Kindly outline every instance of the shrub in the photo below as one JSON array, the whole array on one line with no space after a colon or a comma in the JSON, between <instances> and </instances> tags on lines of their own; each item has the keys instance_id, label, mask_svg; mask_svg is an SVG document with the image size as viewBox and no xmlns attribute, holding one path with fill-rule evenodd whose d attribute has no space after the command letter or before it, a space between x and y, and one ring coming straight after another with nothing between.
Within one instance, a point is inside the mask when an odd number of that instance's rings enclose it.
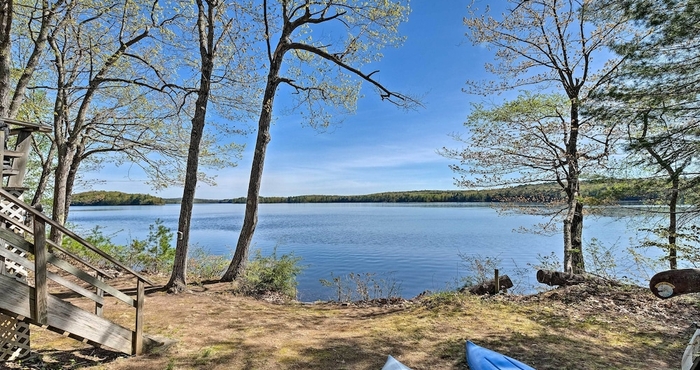
<instances>
[{"instance_id":1,"label":"shrub","mask_svg":"<svg viewBox=\"0 0 700 370\"><path fill-rule=\"evenodd\" d=\"M321 279L320 281L323 286L330 287L334 289L337 302L368 301L379 299L390 299L400 298L401 283L393 277L393 273L389 273L384 276L379 276L375 273L355 273L351 272L343 277L341 276L335 276L331 273L331 280Z\"/></svg>"},{"instance_id":2,"label":"shrub","mask_svg":"<svg viewBox=\"0 0 700 370\"><path fill-rule=\"evenodd\" d=\"M277 248L268 256L262 256L260 249L256 250L254 255L248 264L244 274L241 286L242 290L248 294L259 294L276 293L290 299L296 299L296 290L297 284L296 277L302 272L305 267L300 265L301 257L295 257L293 253L277 256Z\"/></svg>"},{"instance_id":3,"label":"shrub","mask_svg":"<svg viewBox=\"0 0 700 370\"><path fill-rule=\"evenodd\" d=\"M151 273L158 273L170 271L174 261L175 250L171 245L173 234L168 228L164 226L162 220L156 219L155 224L149 225L149 235L144 240L134 239L127 245L118 245L110 241L116 234L106 235L102 232L102 227L96 226L90 230L89 235L84 239L92 245L113 257L128 267L142 270ZM99 267L103 267L108 263L100 256L86 248L71 238L64 238L62 244L65 249L86 261Z\"/></svg>"},{"instance_id":4,"label":"shrub","mask_svg":"<svg viewBox=\"0 0 700 370\"><path fill-rule=\"evenodd\" d=\"M494 270L499 268L502 261L499 256L493 257L488 256L484 257L479 254L470 255L459 252L458 254L462 262L462 266L467 270L467 275L461 278L463 286L471 286L483 283L494 278Z\"/></svg>"},{"instance_id":5,"label":"shrub","mask_svg":"<svg viewBox=\"0 0 700 370\"><path fill-rule=\"evenodd\" d=\"M196 283L201 283L202 281L218 279L224 272L228 266L231 259L221 255L214 255L202 247L195 245L193 249L190 251L187 264L188 266L188 279L190 279Z\"/></svg>"},{"instance_id":6,"label":"shrub","mask_svg":"<svg viewBox=\"0 0 700 370\"><path fill-rule=\"evenodd\" d=\"M142 240L132 240L129 246L130 251L134 254L135 261L137 266L146 272L153 273L166 272L171 270L174 262L175 250L172 245L173 234L170 229L164 226L162 220L156 218L155 224L149 225L149 233L146 239Z\"/></svg>"}]
</instances>

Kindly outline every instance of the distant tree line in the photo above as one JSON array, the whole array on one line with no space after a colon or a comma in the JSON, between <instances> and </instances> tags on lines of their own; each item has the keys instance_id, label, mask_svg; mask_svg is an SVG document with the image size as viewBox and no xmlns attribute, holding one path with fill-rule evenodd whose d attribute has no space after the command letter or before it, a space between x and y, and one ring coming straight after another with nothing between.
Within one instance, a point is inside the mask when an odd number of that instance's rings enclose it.
<instances>
[{"instance_id":1,"label":"distant tree line","mask_svg":"<svg viewBox=\"0 0 700 370\"><path fill-rule=\"evenodd\" d=\"M76 206L93 206L116 205L162 205L166 202L161 198L144 194L130 194L114 191L88 191L90 192L79 193L72 196L71 205Z\"/></svg>"},{"instance_id":2,"label":"distant tree line","mask_svg":"<svg viewBox=\"0 0 700 370\"><path fill-rule=\"evenodd\" d=\"M558 186L551 184L539 184L537 185L525 185L505 188L482 190L428 190L397 192L386 192L362 195L307 195L284 197L260 197L260 203L374 203L378 202L393 203L426 202L476 202L499 203L507 202L526 203L550 203L565 200L565 195ZM584 202L593 205L630 203L628 202L651 203L663 199L665 195L663 182L658 180L632 180L599 179L582 182L581 195ZM234 203L241 204L247 202L245 197L208 201L214 203Z\"/></svg>"},{"instance_id":3,"label":"distant tree line","mask_svg":"<svg viewBox=\"0 0 700 370\"><path fill-rule=\"evenodd\" d=\"M285 197L260 197L260 203L397 203L466 202L504 203L508 202L523 203L550 203L565 200L565 195L555 184L537 184L485 190L429 190L394 192L385 192L362 195L305 195ZM581 186L582 199L586 204L595 205L633 203L653 204L665 198L664 181L643 179L633 180L597 179L583 182ZM90 191L74 195L71 204L75 206L106 205L149 205L180 204L180 198L162 198L144 194L130 194L114 191ZM196 199L194 203L227 203L242 204L246 201L245 197L230 199ZM682 203L696 203L696 196L689 198L692 194L687 192L682 199Z\"/></svg>"}]
</instances>

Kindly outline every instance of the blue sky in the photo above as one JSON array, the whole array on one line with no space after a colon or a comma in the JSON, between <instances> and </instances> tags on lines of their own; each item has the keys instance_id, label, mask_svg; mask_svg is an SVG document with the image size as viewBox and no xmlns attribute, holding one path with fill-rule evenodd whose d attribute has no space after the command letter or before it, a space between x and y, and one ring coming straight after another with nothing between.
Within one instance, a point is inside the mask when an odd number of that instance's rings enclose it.
<instances>
[{"instance_id":1,"label":"blue sky","mask_svg":"<svg viewBox=\"0 0 700 370\"><path fill-rule=\"evenodd\" d=\"M261 196L287 196L311 194L350 195L392 191L456 189L453 172L447 166L454 161L439 156L436 151L444 146L460 147L448 134L464 131L463 123L470 109L470 103L483 99L461 92L467 80L484 78L484 64L492 55L484 48L472 46L465 36L466 28L461 20L467 15L468 0L445 0L433 1L417 0L412 2L412 12L400 31L408 38L401 48L384 50L384 59L369 68L380 70L377 78L391 90L423 96L424 107L414 111L404 111L382 101L368 89L358 105L356 114L345 118L342 123L322 133L300 125L298 117L278 116L272 128L261 189ZM237 167L215 172L217 187L200 183L195 197L215 199L240 197L246 194L255 135L245 138L247 148ZM181 197L183 189L175 187L156 192L143 183L144 177L137 170L124 168L85 175L86 178L98 178L104 181L91 187L95 190L113 190L154 194L164 197Z\"/></svg>"}]
</instances>

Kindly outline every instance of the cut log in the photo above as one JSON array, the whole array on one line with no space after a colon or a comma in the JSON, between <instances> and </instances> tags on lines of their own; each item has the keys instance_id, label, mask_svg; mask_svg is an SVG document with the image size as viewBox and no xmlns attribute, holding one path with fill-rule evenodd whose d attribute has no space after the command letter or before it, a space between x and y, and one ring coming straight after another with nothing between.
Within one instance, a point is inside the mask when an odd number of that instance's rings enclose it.
<instances>
[{"instance_id":1,"label":"cut log","mask_svg":"<svg viewBox=\"0 0 700 370\"><path fill-rule=\"evenodd\" d=\"M478 295L491 294L496 294L496 283L495 279L492 279L476 285L469 287L465 287L459 290L463 292L468 290L472 294ZM506 275L499 276L499 286L500 290L505 290L514 286L510 278Z\"/></svg>"},{"instance_id":2,"label":"cut log","mask_svg":"<svg viewBox=\"0 0 700 370\"><path fill-rule=\"evenodd\" d=\"M680 269L676 270L669 270L658 273L651 278L650 283L650 288L653 294L659 298L665 299L684 294L700 292L700 269Z\"/></svg>"},{"instance_id":3,"label":"cut log","mask_svg":"<svg viewBox=\"0 0 700 370\"><path fill-rule=\"evenodd\" d=\"M583 283L592 283L602 285L617 286L621 285L619 282L612 280L589 274L577 274L548 270L538 270L537 275L537 281L540 283L546 284L550 286L564 286L575 285Z\"/></svg>"}]
</instances>

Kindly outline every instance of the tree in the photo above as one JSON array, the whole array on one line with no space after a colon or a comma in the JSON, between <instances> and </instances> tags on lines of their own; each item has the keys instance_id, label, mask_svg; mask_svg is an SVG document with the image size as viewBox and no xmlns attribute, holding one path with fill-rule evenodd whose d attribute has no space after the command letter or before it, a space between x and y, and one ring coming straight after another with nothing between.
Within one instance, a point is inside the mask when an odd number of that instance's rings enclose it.
<instances>
[{"instance_id":1,"label":"tree","mask_svg":"<svg viewBox=\"0 0 700 370\"><path fill-rule=\"evenodd\" d=\"M196 0L196 24L198 49L200 54L199 73L199 86L193 91L197 97L194 105L186 170L178 227L178 236L174 262L170 280L166 286L169 292L178 293L185 290L187 283L187 258L191 219L196 187L202 136L204 131L207 115L207 109L212 91L212 85L220 84L228 88L226 92L228 99L220 96L220 100L230 102L244 112L245 102L250 99L246 96L254 92L253 83L248 76L254 76L250 67L245 66L246 58L238 54L248 46L244 33L243 9L248 8L247 4L238 3L230 4L226 1L212 0Z\"/></svg>"},{"instance_id":2,"label":"tree","mask_svg":"<svg viewBox=\"0 0 700 370\"><path fill-rule=\"evenodd\" d=\"M180 182L185 174L184 160L187 156L187 147L181 144L190 140L189 123L182 113L191 102L186 98L192 91L173 84L188 77L178 77L180 59L162 52L165 43L171 35L168 28L181 17L176 7L164 9L158 1L131 1L115 0L111 2L78 2L66 16L71 21L49 33L48 40L53 58L50 77L55 79L54 83L34 87L47 89L54 100L53 127L53 144L56 148L56 162L54 171L54 202L52 216L59 222L65 221L73 187L80 178L80 170L86 168L99 169L107 162L119 165L126 163L139 167L146 173L152 186L158 188ZM200 165L223 167L231 163L239 148L228 144L220 145L210 132L201 138L202 156ZM211 181L198 171L194 173L202 179ZM53 239L58 239L58 234L52 231Z\"/></svg>"},{"instance_id":3,"label":"tree","mask_svg":"<svg viewBox=\"0 0 700 370\"><path fill-rule=\"evenodd\" d=\"M156 141L156 131L171 113L158 109L138 87L137 78L130 73L144 71L135 64L147 62L146 49L142 49L140 55L135 53L139 44L148 40L150 33L167 23L169 19L156 23L156 3L115 1L110 3L82 2L67 10L65 26L56 28L47 36L53 57L53 75L56 84L49 88L54 97L53 138L56 148L56 167L54 171L54 188L52 216L57 222L64 223L67 216L72 190L78 176L79 167L91 157L110 152L130 154L143 157L145 151L157 149L164 155L177 153L177 149L160 144L166 140ZM57 240L61 236L52 229L52 239ZM150 43L148 52L153 52L157 46Z\"/></svg>"},{"instance_id":4,"label":"tree","mask_svg":"<svg viewBox=\"0 0 700 370\"><path fill-rule=\"evenodd\" d=\"M580 183L584 160L590 163L604 160L610 150L613 130L598 127L603 123L585 119L580 112L589 94L603 84L620 61L612 60L600 67L593 64L593 57L603 54L606 45L616 39L623 30L624 24L616 22L611 17L603 24L595 24L593 14L607 14L605 8L594 7L594 0L531 0L508 2L513 7L499 19L492 18L488 9L482 15L473 3L464 24L470 28L466 36L476 45L485 45L490 49L495 49L496 62L487 64L485 69L498 78L491 81L468 81L467 92L487 96L516 89L531 87L565 96L568 102L542 105L543 111L525 109L524 113L544 114L539 117L529 116L519 124L536 123L535 127L525 129L534 140L526 150L541 150L550 162L541 166L528 164L532 161L544 159L530 156L534 152L512 153L514 160L519 160L528 170L524 175L516 172L505 173L508 167L492 160L494 152L480 145L477 139L468 139L468 143L484 149L481 153L467 148L463 152L446 150L445 154L461 160L463 165L473 165L468 167L456 166L456 170L466 175L482 173L476 165L485 166L496 171L494 175L475 179L477 185L486 187L519 182L547 181L559 183L566 196L566 204L563 213L564 266L566 272L580 273L585 271L582 240L583 218L583 204L580 199ZM508 112L510 104L544 104L547 99L533 95L535 99L521 98L491 111L494 115L500 110ZM510 122L512 117L493 117L494 121L484 120L485 124ZM465 175L457 184L476 185ZM550 125L556 121L559 126L555 132ZM518 167L513 163L509 170L516 171ZM490 112L477 109L477 115ZM518 140L505 134L507 139ZM500 147L510 144L503 142Z\"/></svg>"},{"instance_id":5,"label":"tree","mask_svg":"<svg viewBox=\"0 0 700 370\"><path fill-rule=\"evenodd\" d=\"M324 107L334 107L346 113L354 109L359 92L359 85L352 78L367 82L377 90L381 98L401 106L417 104L415 100L386 88L373 77L379 71L365 72L361 70L363 64L378 60L381 55L379 51L382 47L401 44L402 40L398 35L398 25L406 20L409 10L405 1L374 0L370 1L340 0L325 0L313 2L308 0L284 0L268 2L263 0L263 13L268 67L266 84L260 108L256 141L246 202L244 220L232 261L221 280L230 281L243 274L248 257L249 248L257 223L259 194L267 145L271 139L270 132L275 96L279 87L285 85L293 89L299 107L305 107L301 114L308 125L315 127L324 127L329 124L333 114L324 111ZM312 31L317 28L324 30L317 39L313 38ZM283 66L285 59L289 65Z\"/></svg>"},{"instance_id":6,"label":"tree","mask_svg":"<svg viewBox=\"0 0 700 370\"><path fill-rule=\"evenodd\" d=\"M45 1L32 4L16 3L11 0L1 0L0 5L0 118L15 118L25 100L28 86L44 54L48 34L51 29L58 26L55 22L63 23L58 16L64 12L66 8L72 6L70 1L59 0L52 3Z\"/></svg>"},{"instance_id":7,"label":"tree","mask_svg":"<svg viewBox=\"0 0 700 370\"><path fill-rule=\"evenodd\" d=\"M697 258L694 252L682 246L682 239L697 243L696 233L692 224L697 215L697 207L687 208L681 211L679 207L682 199L691 200L695 195L700 178L696 159L700 145L700 117L698 113L700 93L698 86L700 79L700 11L695 0L656 1L652 0L636 0L621 2L610 2L609 7L616 10L622 19L629 19L641 29L637 36L614 44L613 49L626 59L609 84L595 96L597 106L591 112L604 120L612 116L625 123L628 139L627 149L633 165L641 166L646 173L663 178L667 185L665 203L667 210L666 225L653 230L664 238L665 242L648 241L644 244L660 247L668 251L669 268L675 269L679 258Z\"/></svg>"}]
</instances>

